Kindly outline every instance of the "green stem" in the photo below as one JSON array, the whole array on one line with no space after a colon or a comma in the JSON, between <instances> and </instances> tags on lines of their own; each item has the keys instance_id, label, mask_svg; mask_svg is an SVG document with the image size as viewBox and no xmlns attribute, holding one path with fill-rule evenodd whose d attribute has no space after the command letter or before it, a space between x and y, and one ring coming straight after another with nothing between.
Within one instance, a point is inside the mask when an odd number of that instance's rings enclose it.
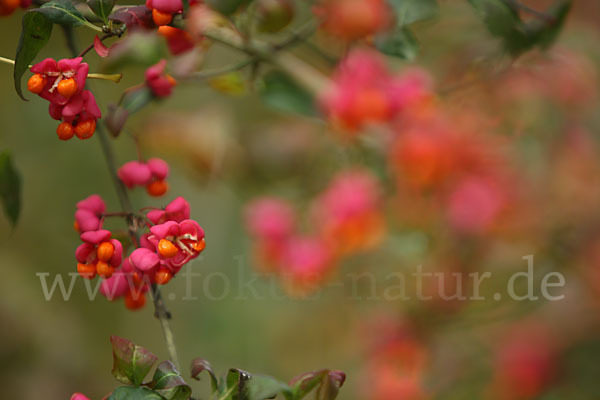
<instances>
[{"instance_id":1,"label":"green stem","mask_svg":"<svg viewBox=\"0 0 600 400\"><path fill-rule=\"evenodd\" d=\"M155 306L155 316L160 321L163 333L170 359L178 370L180 369L179 362L173 335L170 327L169 320L171 319L171 315L167 309L162 298L158 285L153 284L151 288L151 292Z\"/></svg>"},{"instance_id":2,"label":"green stem","mask_svg":"<svg viewBox=\"0 0 600 400\"><path fill-rule=\"evenodd\" d=\"M122 73L114 74L108 74L92 73L88 73L87 78L91 79L106 80L111 81L117 83L119 83L122 77Z\"/></svg>"},{"instance_id":3,"label":"green stem","mask_svg":"<svg viewBox=\"0 0 600 400\"><path fill-rule=\"evenodd\" d=\"M3 57L0 57L0 62L12 65L16 64L15 63L15 61L11 59Z\"/></svg>"},{"instance_id":4,"label":"green stem","mask_svg":"<svg viewBox=\"0 0 600 400\"><path fill-rule=\"evenodd\" d=\"M101 148L105 158L111 179L116 190L119 201L122 211L128 214L133 214L133 207L132 205L125 187L122 181L118 177L115 158L108 136L102 124L98 124L96 133L100 141Z\"/></svg>"},{"instance_id":5,"label":"green stem","mask_svg":"<svg viewBox=\"0 0 600 400\"><path fill-rule=\"evenodd\" d=\"M228 391L223 394L218 400L224 400L228 398L233 392L236 387L237 386L231 386Z\"/></svg>"},{"instance_id":6,"label":"green stem","mask_svg":"<svg viewBox=\"0 0 600 400\"><path fill-rule=\"evenodd\" d=\"M84 25L91 29L101 33L103 32L103 30L102 28L95 25L86 20L84 23Z\"/></svg>"}]
</instances>

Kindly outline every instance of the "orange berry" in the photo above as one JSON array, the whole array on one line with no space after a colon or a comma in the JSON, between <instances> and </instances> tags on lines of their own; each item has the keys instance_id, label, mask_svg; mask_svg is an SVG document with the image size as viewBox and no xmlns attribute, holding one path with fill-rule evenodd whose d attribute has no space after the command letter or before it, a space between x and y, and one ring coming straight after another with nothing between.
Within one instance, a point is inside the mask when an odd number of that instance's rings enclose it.
<instances>
[{"instance_id":1,"label":"orange berry","mask_svg":"<svg viewBox=\"0 0 600 400\"><path fill-rule=\"evenodd\" d=\"M115 270L116 269L106 262L102 261L98 261L96 265L96 271L100 277L107 279L110 278L113 274Z\"/></svg>"},{"instance_id":2,"label":"orange berry","mask_svg":"<svg viewBox=\"0 0 600 400\"><path fill-rule=\"evenodd\" d=\"M78 138L83 140L92 137L95 131L96 127L96 121L92 119L91 120L83 121L79 122L75 127L75 134Z\"/></svg>"},{"instance_id":3,"label":"orange berry","mask_svg":"<svg viewBox=\"0 0 600 400\"><path fill-rule=\"evenodd\" d=\"M57 87L57 92L66 98L69 98L73 96L77 91L77 85L74 78L67 78L69 79L64 79L60 81Z\"/></svg>"},{"instance_id":4,"label":"orange berry","mask_svg":"<svg viewBox=\"0 0 600 400\"><path fill-rule=\"evenodd\" d=\"M11 14L18 8L20 4L20 0L0 0L0 16L6 16Z\"/></svg>"},{"instance_id":5,"label":"orange berry","mask_svg":"<svg viewBox=\"0 0 600 400\"><path fill-rule=\"evenodd\" d=\"M168 81L173 87L177 85L177 81L172 76L167 74L166 77Z\"/></svg>"},{"instance_id":6,"label":"orange berry","mask_svg":"<svg viewBox=\"0 0 600 400\"><path fill-rule=\"evenodd\" d=\"M134 287L139 288L142 283L142 278L140 274L136 272L135 272L131 274L131 280L133 283Z\"/></svg>"},{"instance_id":7,"label":"orange berry","mask_svg":"<svg viewBox=\"0 0 600 400\"><path fill-rule=\"evenodd\" d=\"M155 276L155 280L156 284L162 285L166 284L170 281L173 276L172 272L167 268L163 267L162 267L156 272Z\"/></svg>"},{"instance_id":8,"label":"orange berry","mask_svg":"<svg viewBox=\"0 0 600 400\"><path fill-rule=\"evenodd\" d=\"M205 239L204 238L199 241L192 244L193 249L198 252L200 252L204 250L206 245L205 243Z\"/></svg>"},{"instance_id":9,"label":"orange berry","mask_svg":"<svg viewBox=\"0 0 600 400\"><path fill-rule=\"evenodd\" d=\"M172 20L172 14L168 13L164 13L157 10L158 9L153 9L152 11L152 15L154 23L159 26L168 25Z\"/></svg>"},{"instance_id":10,"label":"orange berry","mask_svg":"<svg viewBox=\"0 0 600 400\"><path fill-rule=\"evenodd\" d=\"M126 293L125 298L125 305L128 309L133 310L137 310L143 307L145 307L144 306L146 302L146 298L144 293L140 293L138 296L137 293L133 293L130 291Z\"/></svg>"},{"instance_id":11,"label":"orange berry","mask_svg":"<svg viewBox=\"0 0 600 400\"><path fill-rule=\"evenodd\" d=\"M109 242L103 242L98 246L97 251L97 255L99 260L104 262L108 262L113 256L114 252L115 249L113 244Z\"/></svg>"},{"instance_id":12,"label":"orange berry","mask_svg":"<svg viewBox=\"0 0 600 400\"><path fill-rule=\"evenodd\" d=\"M147 185L146 188L148 194L152 196L157 197L164 195L168 190L169 187L167 182L163 180L158 180L160 181L154 181Z\"/></svg>"},{"instance_id":13,"label":"orange berry","mask_svg":"<svg viewBox=\"0 0 600 400\"><path fill-rule=\"evenodd\" d=\"M73 127L71 123L67 122L62 122L62 123L58 125L56 132L60 140L65 140L65 141L70 139L74 136L75 132Z\"/></svg>"},{"instance_id":14,"label":"orange berry","mask_svg":"<svg viewBox=\"0 0 600 400\"><path fill-rule=\"evenodd\" d=\"M327 20L325 24L328 29L334 34L349 40L358 39L374 33L384 27L387 22L387 11L384 1L347 0L333 2L332 8L328 11Z\"/></svg>"},{"instance_id":15,"label":"orange berry","mask_svg":"<svg viewBox=\"0 0 600 400\"><path fill-rule=\"evenodd\" d=\"M77 266L77 271L81 277L85 278L86 279L91 279L95 277L96 273L96 266L92 264L88 264L78 263Z\"/></svg>"},{"instance_id":16,"label":"orange berry","mask_svg":"<svg viewBox=\"0 0 600 400\"><path fill-rule=\"evenodd\" d=\"M166 258L171 258L175 256L178 252L179 251L177 247L170 241L166 239L161 239L158 244L158 253L162 256Z\"/></svg>"},{"instance_id":17,"label":"orange berry","mask_svg":"<svg viewBox=\"0 0 600 400\"><path fill-rule=\"evenodd\" d=\"M47 81L47 80L43 75L39 74L34 74L34 75L30 77L27 84L28 86L28 90L31 92L35 94L40 94L43 90L46 85Z\"/></svg>"},{"instance_id":18,"label":"orange berry","mask_svg":"<svg viewBox=\"0 0 600 400\"><path fill-rule=\"evenodd\" d=\"M78 222L75 220L73 223L73 227L76 232L80 232L80 228Z\"/></svg>"},{"instance_id":19,"label":"orange berry","mask_svg":"<svg viewBox=\"0 0 600 400\"><path fill-rule=\"evenodd\" d=\"M390 103L384 93L378 90L363 90L354 100L353 108L354 116L358 119L364 121L381 122L387 119L390 113Z\"/></svg>"},{"instance_id":20,"label":"orange berry","mask_svg":"<svg viewBox=\"0 0 600 400\"><path fill-rule=\"evenodd\" d=\"M177 33L177 28L169 26L163 25L164 26L159 26L158 30L158 34L166 38L174 37Z\"/></svg>"}]
</instances>

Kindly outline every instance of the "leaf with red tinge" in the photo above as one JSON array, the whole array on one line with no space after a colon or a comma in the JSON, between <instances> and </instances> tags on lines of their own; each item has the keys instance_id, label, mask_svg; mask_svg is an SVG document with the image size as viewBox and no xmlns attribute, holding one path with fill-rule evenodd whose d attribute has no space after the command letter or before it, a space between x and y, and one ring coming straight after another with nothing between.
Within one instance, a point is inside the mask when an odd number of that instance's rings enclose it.
<instances>
[{"instance_id":1,"label":"leaf with red tinge","mask_svg":"<svg viewBox=\"0 0 600 400\"><path fill-rule=\"evenodd\" d=\"M106 400L164 400L164 398L159 394L145 387L122 386L116 388L110 395Z\"/></svg>"},{"instance_id":2,"label":"leaf with red tinge","mask_svg":"<svg viewBox=\"0 0 600 400\"><path fill-rule=\"evenodd\" d=\"M151 388L167 400L186 400L190 398L191 394L191 388L183 379L171 361L165 361L159 364L154 374L152 382L150 384Z\"/></svg>"},{"instance_id":3,"label":"leaf with red tinge","mask_svg":"<svg viewBox=\"0 0 600 400\"><path fill-rule=\"evenodd\" d=\"M99 56L103 58L107 57L109 55L110 49L106 46L105 46L97 35L96 35L94 39L94 49Z\"/></svg>"},{"instance_id":4,"label":"leaf with red tinge","mask_svg":"<svg viewBox=\"0 0 600 400\"><path fill-rule=\"evenodd\" d=\"M332 400L336 398L341 387L345 383L346 375L342 371L334 370L319 370L302 374L292 379L289 384L292 389L293 395L292 399L301 399L313 391L313 389L317 388L315 399L322 400Z\"/></svg>"},{"instance_id":5,"label":"leaf with red tinge","mask_svg":"<svg viewBox=\"0 0 600 400\"><path fill-rule=\"evenodd\" d=\"M123 383L137 385L141 385L145 377L157 360L157 356L144 348L136 345L129 340L115 336L110 337L113 349L113 367L112 374L118 380Z\"/></svg>"},{"instance_id":6,"label":"leaf with red tinge","mask_svg":"<svg viewBox=\"0 0 600 400\"><path fill-rule=\"evenodd\" d=\"M200 376L202 372L206 371L210 376L211 381L211 385L213 392L217 390L218 384L217 378L210 364L207 360L200 358L196 358L192 360L191 367L191 375L193 379L200 380Z\"/></svg>"},{"instance_id":7,"label":"leaf with red tinge","mask_svg":"<svg viewBox=\"0 0 600 400\"><path fill-rule=\"evenodd\" d=\"M155 27L152 17L152 12L147 7L142 5L143 6L136 6L120 8L109 17L108 19L126 24L128 31L135 27L150 29Z\"/></svg>"},{"instance_id":8,"label":"leaf with red tinge","mask_svg":"<svg viewBox=\"0 0 600 400\"><path fill-rule=\"evenodd\" d=\"M339 392L339 390L344 383L346 379L346 375L341 371L333 370L335 371L329 371L327 375L324 378L321 385L317 391L317 396L315 397L319 400L332 400L336 398Z\"/></svg>"}]
</instances>

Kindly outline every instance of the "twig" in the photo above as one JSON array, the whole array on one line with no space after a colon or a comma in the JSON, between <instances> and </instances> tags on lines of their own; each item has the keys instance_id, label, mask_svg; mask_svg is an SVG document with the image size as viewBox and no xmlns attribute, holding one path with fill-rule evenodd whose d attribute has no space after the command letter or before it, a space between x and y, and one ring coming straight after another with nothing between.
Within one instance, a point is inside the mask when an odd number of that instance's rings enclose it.
<instances>
[{"instance_id":1,"label":"twig","mask_svg":"<svg viewBox=\"0 0 600 400\"><path fill-rule=\"evenodd\" d=\"M78 57L83 57L90 51L94 48L95 42L94 40L91 44L78 55ZM98 38L101 42L108 38L112 36L112 34L107 34L102 37Z\"/></svg>"},{"instance_id":2,"label":"twig","mask_svg":"<svg viewBox=\"0 0 600 400\"><path fill-rule=\"evenodd\" d=\"M238 63L232 64L218 69L201 71L197 72L190 77L192 78L202 80L210 79L216 77L223 75L240 70L244 68L249 65L256 63L259 59L255 57L251 57Z\"/></svg>"},{"instance_id":3,"label":"twig","mask_svg":"<svg viewBox=\"0 0 600 400\"><path fill-rule=\"evenodd\" d=\"M169 311L167 310L161 295L159 285L153 284L151 288L151 292L155 307L155 317L159 319L169 355L169 357L177 369L179 369L179 362L173 335L169 325L169 321L172 317Z\"/></svg>"},{"instance_id":4,"label":"twig","mask_svg":"<svg viewBox=\"0 0 600 400\"><path fill-rule=\"evenodd\" d=\"M313 19L303 26L296 31L291 33L289 37L279 43L274 45L273 47L275 51L284 50L282 49L288 48L294 45L302 42L306 40L315 33L316 29L316 25L314 24Z\"/></svg>"}]
</instances>

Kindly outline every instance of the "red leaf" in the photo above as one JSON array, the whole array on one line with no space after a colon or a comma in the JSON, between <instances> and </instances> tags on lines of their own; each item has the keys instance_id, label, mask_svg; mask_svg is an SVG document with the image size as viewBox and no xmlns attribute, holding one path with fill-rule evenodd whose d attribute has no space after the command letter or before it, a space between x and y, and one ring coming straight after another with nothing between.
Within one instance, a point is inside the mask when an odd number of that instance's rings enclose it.
<instances>
[{"instance_id":1,"label":"red leaf","mask_svg":"<svg viewBox=\"0 0 600 400\"><path fill-rule=\"evenodd\" d=\"M97 35L96 34L94 41L94 48L96 52L100 57L104 58L108 56L109 54L109 48L104 45Z\"/></svg>"},{"instance_id":2,"label":"red leaf","mask_svg":"<svg viewBox=\"0 0 600 400\"><path fill-rule=\"evenodd\" d=\"M135 28L142 28L151 29L155 27L152 17L152 11L148 9L144 4L140 6L124 7L119 9L110 16L109 19L126 24L128 30L131 30Z\"/></svg>"}]
</instances>

